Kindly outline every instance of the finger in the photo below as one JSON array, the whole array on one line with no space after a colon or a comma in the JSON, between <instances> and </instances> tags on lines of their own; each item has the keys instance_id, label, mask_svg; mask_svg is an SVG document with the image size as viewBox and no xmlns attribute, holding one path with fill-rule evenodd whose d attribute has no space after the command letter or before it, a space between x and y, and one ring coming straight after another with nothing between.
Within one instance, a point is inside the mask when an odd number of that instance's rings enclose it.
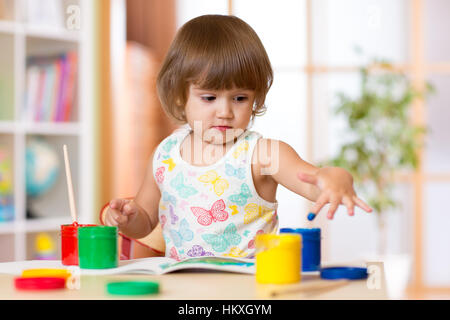
<instances>
[{"instance_id":1,"label":"finger","mask_svg":"<svg viewBox=\"0 0 450 320\"><path fill-rule=\"evenodd\" d=\"M354 214L354 203L351 199L351 198L345 196L345 197L342 198L342 203L347 207L347 211L349 216L353 216Z\"/></svg>"},{"instance_id":2,"label":"finger","mask_svg":"<svg viewBox=\"0 0 450 320\"><path fill-rule=\"evenodd\" d=\"M316 202L310 211L310 213L317 215L323 207L325 205L328 203L328 194L324 193L322 193L316 201Z\"/></svg>"},{"instance_id":3,"label":"finger","mask_svg":"<svg viewBox=\"0 0 450 320\"><path fill-rule=\"evenodd\" d=\"M327 214L328 219L330 219L330 220L334 218L334 215L339 206L340 202L338 198L336 197L337 198L332 198L332 200L330 202L331 204Z\"/></svg>"},{"instance_id":4,"label":"finger","mask_svg":"<svg viewBox=\"0 0 450 320\"><path fill-rule=\"evenodd\" d=\"M302 181L308 183L316 185L317 183L317 178L313 175L307 174L302 172L298 172L297 174L297 178Z\"/></svg>"},{"instance_id":5,"label":"finger","mask_svg":"<svg viewBox=\"0 0 450 320\"><path fill-rule=\"evenodd\" d=\"M116 219L118 226L122 226L127 224L128 220L128 217L121 214L116 218Z\"/></svg>"},{"instance_id":6,"label":"finger","mask_svg":"<svg viewBox=\"0 0 450 320\"><path fill-rule=\"evenodd\" d=\"M369 213L373 211L373 209L363 201L363 200L359 198L355 195L354 197L353 195L353 200L356 204L356 205L364 210Z\"/></svg>"},{"instance_id":7,"label":"finger","mask_svg":"<svg viewBox=\"0 0 450 320\"><path fill-rule=\"evenodd\" d=\"M107 213L106 212L105 220L105 224L108 226L117 226L117 222L115 218L118 215L112 210L114 209L109 209Z\"/></svg>"},{"instance_id":8,"label":"finger","mask_svg":"<svg viewBox=\"0 0 450 320\"><path fill-rule=\"evenodd\" d=\"M128 200L124 199L115 199L111 200L109 205L111 209L116 209L120 211L122 211L123 206L127 203L128 203Z\"/></svg>"},{"instance_id":9,"label":"finger","mask_svg":"<svg viewBox=\"0 0 450 320\"><path fill-rule=\"evenodd\" d=\"M108 209L107 218L108 223L112 226L118 226L126 224L128 222L128 218L120 211L115 209Z\"/></svg>"},{"instance_id":10,"label":"finger","mask_svg":"<svg viewBox=\"0 0 450 320\"><path fill-rule=\"evenodd\" d=\"M105 219L105 225L108 226L113 226L111 220L109 216L106 216Z\"/></svg>"},{"instance_id":11,"label":"finger","mask_svg":"<svg viewBox=\"0 0 450 320\"><path fill-rule=\"evenodd\" d=\"M130 201L130 202L124 205L123 207L122 214L125 214L123 215L128 216L136 213L137 211L137 207L133 201Z\"/></svg>"},{"instance_id":12,"label":"finger","mask_svg":"<svg viewBox=\"0 0 450 320\"><path fill-rule=\"evenodd\" d=\"M112 217L110 217L106 223L107 226L118 226L118 222Z\"/></svg>"}]
</instances>

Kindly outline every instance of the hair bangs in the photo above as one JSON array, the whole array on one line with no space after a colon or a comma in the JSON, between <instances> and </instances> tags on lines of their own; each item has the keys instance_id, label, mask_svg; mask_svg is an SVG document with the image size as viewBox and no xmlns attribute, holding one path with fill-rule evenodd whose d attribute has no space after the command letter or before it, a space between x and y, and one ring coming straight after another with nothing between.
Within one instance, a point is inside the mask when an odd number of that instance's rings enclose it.
<instances>
[{"instance_id":1,"label":"hair bangs","mask_svg":"<svg viewBox=\"0 0 450 320\"><path fill-rule=\"evenodd\" d=\"M257 74L254 70L254 66L249 65L248 61L244 61L238 57L230 55L222 57L220 54L213 57L205 59L205 64L203 64L191 74L188 81L193 84L201 88L215 90L229 90L235 88L245 89L259 91L258 85L266 79L259 79Z\"/></svg>"}]
</instances>

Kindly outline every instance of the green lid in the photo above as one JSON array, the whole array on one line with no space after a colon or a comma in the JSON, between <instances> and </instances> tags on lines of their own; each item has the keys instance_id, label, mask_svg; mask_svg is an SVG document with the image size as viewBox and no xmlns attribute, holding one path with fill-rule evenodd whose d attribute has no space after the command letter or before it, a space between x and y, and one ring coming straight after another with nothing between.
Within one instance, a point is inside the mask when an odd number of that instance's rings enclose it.
<instances>
[{"instance_id":1,"label":"green lid","mask_svg":"<svg viewBox=\"0 0 450 320\"><path fill-rule=\"evenodd\" d=\"M120 281L118 282L111 282L107 284L107 291L109 294L122 295L136 295L155 294L159 292L159 283L150 281Z\"/></svg>"},{"instance_id":2,"label":"green lid","mask_svg":"<svg viewBox=\"0 0 450 320\"><path fill-rule=\"evenodd\" d=\"M118 232L118 228L115 226L86 226L84 227L79 227L78 230L78 236L81 237L86 238L107 237L117 237Z\"/></svg>"}]
</instances>

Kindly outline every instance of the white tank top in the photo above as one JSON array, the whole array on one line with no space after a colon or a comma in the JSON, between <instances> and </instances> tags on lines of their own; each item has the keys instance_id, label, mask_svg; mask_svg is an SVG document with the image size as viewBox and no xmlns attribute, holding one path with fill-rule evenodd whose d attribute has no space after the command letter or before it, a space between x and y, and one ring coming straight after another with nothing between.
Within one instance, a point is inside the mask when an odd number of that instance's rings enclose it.
<instances>
[{"instance_id":1,"label":"white tank top","mask_svg":"<svg viewBox=\"0 0 450 320\"><path fill-rule=\"evenodd\" d=\"M255 254L255 235L263 233L275 233L278 227L277 202L270 202L263 199L257 194L252 177L252 153L261 134L247 130L239 136L236 142L221 159L209 166L194 166L182 159L179 147L192 130L187 126L176 130L159 144L154 154L153 165L153 174L161 192L159 207L159 219L166 245L166 255L179 260L191 257L206 256L225 256L253 258Z\"/></svg>"}]
</instances>

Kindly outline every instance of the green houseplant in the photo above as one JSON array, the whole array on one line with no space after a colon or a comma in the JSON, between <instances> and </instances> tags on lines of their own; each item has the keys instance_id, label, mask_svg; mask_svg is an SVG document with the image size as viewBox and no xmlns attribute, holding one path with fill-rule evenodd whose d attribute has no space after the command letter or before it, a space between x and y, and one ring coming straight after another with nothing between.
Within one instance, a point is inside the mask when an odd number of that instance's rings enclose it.
<instances>
[{"instance_id":1,"label":"green houseplant","mask_svg":"<svg viewBox=\"0 0 450 320\"><path fill-rule=\"evenodd\" d=\"M353 98L342 92L338 93L338 104L335 111L337 115L343 115L347 122L348 138L335 156L327 161L327 165L338 166L347 169L354 177L355 182L361 190L367 201L377 214L380 234L379 253L384 254L386 249L385 223L384 213L389 209L397 207L398 203L393 195L394 173L417 168L418 164L417 150L421 147L424 135L428 131L425 127L411 124L410 118L413 100L417 98L423 98L434 90L428 82L422 92L415 88L405 74L394 70L391 64L385 61L375 59L368 65L360 68L361 85L359 95Z\"/></svg>"}]
</instances>

